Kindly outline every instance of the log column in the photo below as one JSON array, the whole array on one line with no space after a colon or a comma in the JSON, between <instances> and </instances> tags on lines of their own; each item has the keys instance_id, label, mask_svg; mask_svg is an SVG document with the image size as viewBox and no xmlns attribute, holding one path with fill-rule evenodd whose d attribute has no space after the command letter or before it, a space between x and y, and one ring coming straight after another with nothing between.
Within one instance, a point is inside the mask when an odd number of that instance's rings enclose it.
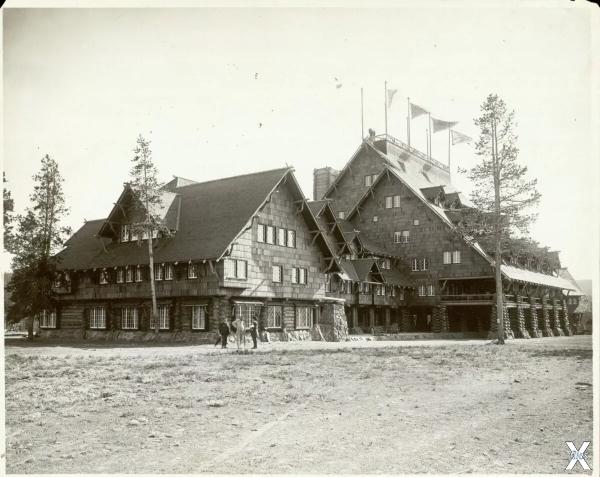
<instances>
[{"instance_id":1,"label":"log column","mask_svg":"<svg viewBox=\"0 0 600 477\"><path fill-rule=\"evenodd\" d=\"M516 322L517 326L515 332L515 337L529 339L530 336L525 324L525 310L523 306L523 297L517 294L516 301Z\"/></svg>"},{"instance_id":2,"label":"log column","mask_svg":"<svg viewBox=\"0 0 600 477\"><path fill-rule=\"evenodd\" d=\"M490 330L488 334L488 339L496 339L498 334L498 329L496 317L497 315L497 307L494 303L491 308L490 326ZM507 307L504 306L502 316L503 316L504 334L504 339L513 339L514 335L510 325L510 319Z\"/></svg>"},{"instance_id":3,"label":"log column","mask_svg":"<svg viewBox=\"0 0 600 477\"><path fill-rule=\"evenodd\" d=\"M552 326L552 330L555 336L564 336L565 334L560 325L560 306L557 299L554 297L552 304L552 319L553 317Z\"/></svg>"},{"instance_id":4,"label":"log column","mask_svg":"<svg viewBox=\"0 0 600 477\"><path fill-rule=\"evenodd\" d=\"M530 311L531 327L530 332L532 337L537 338L541 338L543 335L539 328L537 310L535 297L530 297Z\"/></svg>"},{"instance_id":5,"label":"log column","mask_svg":"<svg viewBox=\"0 0 600 477\"><path fill-rule=\"evenodd\" d=\"M412 328L411 319L409 312L409 310L405 308L404 308L400 310L400 331L403 332L410 332Z\"/></svg>"},{"instance_id":6,"label":"log column","mask_svg":"<svg viewBox=\"0 0 600 477\"><path fill-rule=\"evenodd\" d=\"M385 326L386 332L389 330L390 326L390 310L389 308L385 308Z\"/></svg>"},{"instance_id":7,"label":"log column","mask_svg":"<svg viewBox=\"0 0 600 477\"><path fill-rule=\"evenodd\" d=\"M550 326L550 310L546 298L542 296L542 320L540 326L542 333L543 337L550 337L554 336L552 330Z\"/></svg>"},{"instance_id":8,"label":"log column","mask_svg":"<svg viewBox=\"0 0 600 477\"><path fill-rule=\"evenodd\" d=\"M574 334L572 326L571 327L569 316L567 304L566 300L562 300L563 314L563 322L565 334L568 336L572 336Z\"/></svg>"}]
</instances>

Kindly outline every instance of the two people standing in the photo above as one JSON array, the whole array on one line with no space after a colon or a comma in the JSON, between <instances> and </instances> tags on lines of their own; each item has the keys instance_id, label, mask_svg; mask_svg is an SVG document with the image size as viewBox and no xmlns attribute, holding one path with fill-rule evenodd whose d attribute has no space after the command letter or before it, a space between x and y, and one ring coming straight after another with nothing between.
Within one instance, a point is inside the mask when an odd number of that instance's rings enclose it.
<instances>
[{"instance_id":1,"label":"two people standing","mask_svg":"<svg viewBox=\"0 0 600 477\"><path fill-rule=\"evenodd\" d=\"M221 342L222 348L226 348L229 335L232 331L236 333L236 340L239 350L242 338L244 341L244 348L245 346L245 329L244 322L237 317L235 321L230 325L226 319L223 319L219 325L218 332L219 330L219 335L215 343L215 347ZM253 342L253 349L257 349L258 341L258 324L257 320L253 318L251 322L250 332Z\"/></svg>"}]
</instances>

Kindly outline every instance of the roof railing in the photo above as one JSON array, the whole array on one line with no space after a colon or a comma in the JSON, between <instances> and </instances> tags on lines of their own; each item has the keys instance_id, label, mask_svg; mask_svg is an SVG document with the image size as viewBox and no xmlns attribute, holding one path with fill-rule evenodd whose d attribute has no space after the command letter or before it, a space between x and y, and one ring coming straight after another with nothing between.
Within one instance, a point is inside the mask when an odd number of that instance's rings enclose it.
<instances>
[{"instance_id":1,"label":"roof railing","mask_svg":"<svg viewBox=\"0 0 600 477\"><path fill-rule=\"evenodd\" d=\"M435 166L445 171L449 172L449 167L407 144L388 134L381 134L373 137L376 139L380 139L386 140L390 142L400 148L418 157L422 160Z\"/></svg>"}]
</instances>

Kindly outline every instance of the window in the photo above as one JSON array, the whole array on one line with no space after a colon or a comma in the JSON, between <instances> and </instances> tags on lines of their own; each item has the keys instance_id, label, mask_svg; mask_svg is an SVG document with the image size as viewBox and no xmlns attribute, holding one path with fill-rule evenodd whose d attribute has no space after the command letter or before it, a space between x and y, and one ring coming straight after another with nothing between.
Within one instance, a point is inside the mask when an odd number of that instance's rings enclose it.
<instances>
[{"instance_id":1,"label":"window","mask_svg":"<svg viewBox=\"0 0 600 477\"><path fill-rule=\"evenodd\" d=\"M283 267L279 265L274 265L272 268L272 281L275 283L282 283L283 277Z\"/></svg>"},{"instance_id":2,"label":"window","mask_svg":"<svg viewBox=\"0 0 600 477\"><path fill-rule=\"evenodd\" d=\"M419 259L415 258L413 258L412 261L412 271L419 271Z\"/></svg>"},{"instance_id":3,"label":"window","mask_svg":"<svg viewBox=\"0 0 600 477\"><path fill-rule=\"evenodd\" d=\"M420 223L419 219L413 219L413 226L419 226L420 224Z\"/></svg>"},{"instance_id":4,"label":"window","mask_svg":"<svg viewBox=\"0 0 600 477\"><path fill-rule=\"evenodd\" d=\"M39 326L42 328L56 328L56 312L49 312L45 310L41 313L39 321Z\"/></svg>"},{"instance_id":5,"label":"window","mask_svg":"<svg viewBox=\"0 0 600 477\"><path fill-rule=\"evenodd\" d=\"M157 229L153 229L151 232L151 235L153 239L157 239L158 237L158 231Z\"/></svg>"},{"instance_id":6,"label":"window","mask_svg":"<svg viewBox=\"0 0 600 477\"><path fill-rule=\"evenodd\" d=\"M122 224L124 225L121 225L121 242L128 242L130 239L130 226L126 224Z\"/></svg>"},{"instance_id":7,"label":"window","mask_svg":"<svg viewBox=\"0 0 600 477\"><path fill-rule=\"evenodd\" d=\"M406 230L403 231L400 231L394 232L394 242L397 243L409 243L410 231Z\"/></svg>"},{"instance_id":8,"label":"window","mask_svg":"<svg viewBox=\"0 0 600 477\"><path fill-rule=\"evenodd\" d=\"M282 326L283 310L283 306L277 305L267 306L267 323L266 328L281 328Z\"/></svg>"},{"instance_id":9,"label":"window","mask_svg":"<svg viewBox=\"0 0 600 477\"><path fill-rule=\"evenodd\" d=\"M331 292L331 276L330 274L326 274L325 279L325 292L327 293Z\"/></svg>"},{"instance_id":10,"label":"window","mask_svg":"<svg viewBox=\"0 0 600 477\"><path fill-rule=\"evenodd\" d=\"M382 259L381 264L381 268L389 270L391 267L391 262L389 258L384 258L386 259Z\"/></svg>"},{"instance_id":11,"label":"window","mask_svg":"<svg viewBox=\"0 0 600 477\"><path fill-rule=\"evenodd\" d=\"M202 305L193 305L191 310L192 314L192 330L206 330L206 306Z\"/></svg>"},{"instance_id":12,"label":"window","mask_svg":"<svg viewBox=\"0 0 600 477\"><path fill-rule=\"evenodd\" d=\"M193 279L197 278L197 272L195 263L189 262L188 263L187 273L188 279Z\"/></svg>"},{"instance_id":13,"label":"window","mask_svg":"<svg viewBox=\"0 0 600 477\"><path fill-rule=\"evenodd\" d=\"M102 284L107 284L109 283L108 272L106 269L102 269L100 272L99 279L99 283Z\"/></svg>"},{"instance_id":14,"label":"window","mask_svg":"<svg viewBox=\"0 0 600 477\"><path fill-rule=\"evenodd\" d=\"M122 319L121 328L125 330L134 330L138 329L138 312L137 308L133 307L126 307L122 309Z\"/></svg>"},{"instance_id":15,"label":"window","mask_svg":"<svg viewBox=\"0 0 600 477\"><path fill-rule=\"evenodd\" d=\"M144 228L142 232L142 240L148 240L149 235L148 233L148 229L146 228Z\"/></svg>"},{"instance_id":16,"label":"window","mask_svg":"<svg viewBox=\"0 0 600 477\"><path fill-rule=\"evenodd\" d=\"M339 213L338 211L338 218L342 220L346 219L345 218L345 213L344 211L340 211Z\"/></svg>"},{"instance_id":17,"label":"window","mask_svg":"<svg viewBox=\"0 0 600 477\"><path fill-rule=\"evenodd\" d=\"M163 264L155 264L154 267L154 279L158 281L163 280L164 276L164 268Z\"/></svg>"},{"instance_id":18,"label":"window","mask_svg":"<svg viewBox=\"0 0 600 477\"><path fill-rule=\"evenodd\" d=\"M129 266L128 265L125 269L126 282L129 283L133 282L133 268Z\"/></svg>"},{"instance_id":19,"label":"window","mask_svg":"<svg viewBox=\"0 0 600 477\"><path fill-rule=\"evenodd\" d=\"M427 285L422 284L418 286L418 296L426 296L426 291L427 293L426 286Z\"/></svg>"},{"instance_id":20,"label":"window","mask_svg":"<svg viewBox=\"0 0 600 477\"><path fill-rule=\"evenodd\" d=\"M373 222L378 222L378 216L374 215L376 216L373 216Z\"/></svg>"},{"instance_id":21,"label":"window","mask_svg":"<svg viewBox=\"0 0 600 477\"><path fill-rule=\"evenodd\" d=\"M295 230L287 230L287 246L293 248L297 247L296 246L296 234Z\"/></svg>"},{"instance_id":22,"label":"window","mask_svg":"<svg viewBox=\"0 0 600 477\"><path fill-rule=\"evenodd\" d=\"M245 260L229 259L225 259L224 264L225 274L225 278L247 279L247 263Z\"/></svg>"},{"instance_id":23,"label":"window","mask_svg":"<svg viewBox=\"0 0 600 477\"><path fill-rule=\"evenodd\" d=\"M385 208L389 208L388 209L393 207L393 197L391 196L386 196L385 199Z\"/></svg>"},{"instance_id":24,"label":"window","mask_svg":"<svg viewBox=\"0 0 600 477\"><path fill-rule=\"evenodd\" d=\"M403 301L405 298L404 290L405 289L401 288L399 290L399 299Z\"/></svg>"},{"instance_id":25,"label":"window","mask_svg":"<svg viewBox=\"0 0 600 477\"><path fill-rule=\"evenodd\" d=\"M394 285L390 285L389 288L389 293L391 297L395 297L396 295L396 287Z\"/></svg>"},{"instance_id":26,"label":"window","mask_svg":"<svg viewBox=\"0 0 600 477\"><path fill-rule=\"evenodd\" d=\"M312 328L314 320L314 308L308 307L296 307L296 329L308 329Z\"/></svg>"},{"instance_id":27,"label":"window","mask_svg":"<svg viewBox=\"0 0 600 477\"><path fill-rule=\"evenodd\" d=\"M119 283L123 283L124 281L124 271L122 268L118 268L117 270L116 277L116 282Z\"/></svg>"},{"instance_id":28,"label":"window","mask_svg":"<svg viewBox=\"0 0 600 477\"><path fill-rule=\"evenodd\" d=\"M173 280L173 264L169 263L166 263L164 267L164 279L167 280Z\"/></svg>"},{"instance_id":29,"label":"window","mask_svg":"<svg viewBox=\"0 0 600 477\"><path fill-rule=\"evenodd\" d=\"M282 228L278 228L277 231L277 245L282 246L286 246L286 230Z\"/></svg>"},{"instance_id":30,"label":"window","mask_svg":"<svg viewBox=\"0 0 600 477\"><path fill-rule=\"evenodd\" d=\"M299 268L294 267L293 269L292 267L292 283L295 284L307 284L308 272L306 268L297 267Z\"/></svg>"},{"instance_id":31,"label":"window","mask_svg":"<svg viewBox=\"0 0 600 477\"><path fill-rule=\"evenodd\" d=\"M427 295L430 296L434 296L434 286L433 284L429 284L427 287Z\"/></svg>"},{"instance_id":32,"label":"window","mask_svg":"<svg viewBox=\"0 0 600 477\"><path fill-rule=\"evenodd\" d=\"M267 226L266 229L266 243L270 244L274 244L275 242L275 228L272 226Z\"/></svg>"},{"instance_id":33,"label":"window","mask_svg":"<svg viewBox=\"0 0 600 477\"><path fill-rule=\"evenodd\" d=\"M393 198L393 207L395 208L399 208L400 206L401 201L400 199L400 195L394 195Z\"/></svg>"},{"instance_id":34,"label":"window","mask_svg":"<svg viewBox=\"0 0 600 477\"><path fill-rule=\"evenodd\" d=\"M370 293L371 289L371 287L370 283L364 282L362 282L361 285L362 293L365 294L366 294Z\"/></svg>"},{"instance_id":35,"label":"window","mask_svg":"<svg viewBox=\"0 0 600 477\"><path fill-rule=\"evenodd\" d=\"M352 293L352 282L349 280L343 280L341 284L341 289L342 293L348 294Z\"/></svg>"},{"instance_id":36,"label":"window","mask_svg":"<svg viewBox=\"0 0 600 477\"><path fill-rule=\"evenodd\" d=\"M106 322L105 307L93 307L89 309L89 329L106 329Z\"/></svg>"},{"instance_id":37,"label":"window","mask_svg":"<svg viewBox=\"0 0 600 477\"><path fill-rule=\"evenodd\" d=\"M158 305L158 310L159 330L167 330L170 328L169 323L169 305ZM149 329L154 331L155 327L155 323L151 313Z\"/></svg>"},{"instance_id":38,"label":"window","mask_svg":"<svg viewBox=\"0 0 600 477\"><path fill-rule=\"evenodd\" d=\"M264 243L265 241L265 225L262 224L258 224L257 229L257 241L261 243Z\"/></svg>"},{"instance_id":39,"label":"window","mask_svg":"<svg viewBox=\"0 0 600 477\"><path fill-rule=\"evenodd\" d=\"M371 186L374 182L377 177L377 174L370 174L372 175L368 175L364 176L364 185L367 186Z\"/></svg>"},{"instance_id":40,"label":"window","mask_svg":"<svg viewBox=\"0 0 600 477\"><path fill-rule=\"evenodd\" d=\"M427 270L428 270L429 266L428 259L426 258L422 258L420 262L420 270L424 271Z\"/></svg>"},{"instance_id":41,"label":"window","mask_svg":"<svg viewBox=\"0 0 600 477\"><path fill-rule=\"evenodd\" d=\"M135 281L138 282L142 282L143 280L143 274L142 267L139 265L137 265L135 271Z\"/></svg>"},{"instance_id":42,"label":"window","mask_svg":"<svg viewBox=\"0 0 600 477\"><path fill-rule=\"evenodd\" d=\"M379 296L385 296L385 292L384 287L383 285L376 285L376 295Z\"/></svg>"},{"instance_id":43,"label":"window","mask_svg":"<svg viewBox=\"0 0 600 477\"><path fill-rule=\"evenodd\" d=\"M452 262L452 253L448 251L444 251L446 252L443 252L443 264L451 264Z\"/></svg>"},{"instance_id":44,"label":"window","mask_svg":"<svg viewBox=\"0 0 600 477\"><path fill-rule=\"evenodd\" d=\"M250 327L254 318L258 321L262 304L239 303L235 307L235 318L239 318L243 321L246 328Z\"/></svg>"},{"instance_id":45,"label":"window","mask_svg":"<svg viewBox=\"0 0 600 477\"><path fill-rule=\"evenodd\" d=\"M452 263L457 264L461 263L461 252L459 251L453 251L452 254Z\"/></svg>"}]
</instances>

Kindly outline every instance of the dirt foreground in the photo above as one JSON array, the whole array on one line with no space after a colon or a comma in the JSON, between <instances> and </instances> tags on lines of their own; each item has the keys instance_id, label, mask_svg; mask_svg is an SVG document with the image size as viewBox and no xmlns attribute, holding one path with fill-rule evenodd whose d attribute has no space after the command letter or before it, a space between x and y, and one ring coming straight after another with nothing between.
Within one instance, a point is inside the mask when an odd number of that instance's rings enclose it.
<instances>
[{"instance_id":1,"label":"dirt foreground","mask_svg":"<svg viewBox=\"0 0 600 477\"><path fill-rule=\"evenodd\" d=\"M214 350L211 346L103 348L6 346L6 470L10 473L509 473L564 473L570 455L564 441L592 441L592 340L587 336L512 341L504 347L476 342L411 342L311 343L264 345L258 353ZM592 445L588 448L587 463L592 464Z\"/></svg>"}]
</instances>

